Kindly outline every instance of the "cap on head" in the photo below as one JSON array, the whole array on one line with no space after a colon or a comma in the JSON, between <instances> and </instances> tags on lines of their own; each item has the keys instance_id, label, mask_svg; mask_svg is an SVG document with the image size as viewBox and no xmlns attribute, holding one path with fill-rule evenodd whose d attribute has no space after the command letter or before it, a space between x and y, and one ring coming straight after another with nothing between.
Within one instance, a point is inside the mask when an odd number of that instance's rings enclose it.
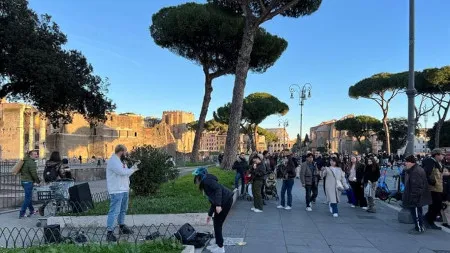
<instances>
[{"instance_id":1,"label":"cap on head","mask_svg":"<svg viewBox=\"0 0 450 253\"><path fill-rule=\"evenodd\" d=\"M194 177L194 183L196 183L196 178L198 177L203 178L208 172L206 168L202 167L195 169L192 173L192 174Z\"/></svg>"},{"instance_id":2,"label":"cap on head","mask_svg":"<svg viewBox=\"0 0 450 253\"><path fill-rule=\"evenodd\" d=\"M432 156L439 155L443 154L443 150L439 148L436 148L432 150L431 154Z\"/></svg>"}]
</instances>

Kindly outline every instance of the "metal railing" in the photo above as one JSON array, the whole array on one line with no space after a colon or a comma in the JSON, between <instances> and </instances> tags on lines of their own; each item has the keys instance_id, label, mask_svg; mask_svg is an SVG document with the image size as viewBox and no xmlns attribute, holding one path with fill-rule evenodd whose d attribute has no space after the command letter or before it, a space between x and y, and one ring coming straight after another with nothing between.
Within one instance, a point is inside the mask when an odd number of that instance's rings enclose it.
<instances>
[{"instance_id":1,"label":"metal railing","mask_svg":"<svg viewBox=\"0 0 450 253\"><path fill-rule=\"evenodd\" d=\"M74 244L110 244L107 240L107 233L106 228L92 227L61 227L57 225L40 228L0 228L0 248L20 248L39 247L51 244L60 244L65 243ZM125 243L138 244L146 241L150 241L162 239L171 240L181 242L181 238L178 232L179 226L171 224L159 224L161 225L139 226L128 227L134 233L126 235L119 235L118 231L114 231L117 238L120 243Z\"/></svg>"},{"instance_id":2,"label":"metal railing","mask_svg":"<svg viewBox=\"0 0 450 253\"><path fill-rule=\"evenodd\" d=\"M21 178L20 174L14 175L10 172L16 163L17 162L0 162L0 211L6 209L17 207L21 205L23 201L24 197L24 193L23 188L21 184ZM103 167L96 167L91 164L89 165L81 165L77 166L69 165L72 170L72 174L74 174L75 179L77 179L76 170L81 169L92 168L92 178L86 178L83 180L80 179L79 181L91 181L96 179L94 178L99 178L99 174L104 174ZM38 176L43 183L43 167L41 168L38 167ZM36 196L33 196L33 202L36 203Z\"/></svg>"}]
</instances>

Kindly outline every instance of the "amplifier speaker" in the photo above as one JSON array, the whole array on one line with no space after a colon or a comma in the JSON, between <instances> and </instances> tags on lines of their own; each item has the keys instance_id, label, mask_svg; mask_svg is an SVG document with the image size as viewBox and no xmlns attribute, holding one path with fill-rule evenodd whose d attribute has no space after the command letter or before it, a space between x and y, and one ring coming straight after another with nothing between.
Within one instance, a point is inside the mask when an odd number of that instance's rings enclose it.
<instances>
[{"instance_id":1,"label":"amplifier speaker","mask_svg":"<svg viewBox=\"0 0 450 253\"><path fill-rule=\"evenodd\" d=\"M62 240L61 232L59 224L55 224L53 225L49 225L44 227L44 235L45 243L49 244L52 243L60 243Z\"/></svg>"},{"instance_id":2,"label":"amplifier speaker","mask_svg":"<svg viewBox=\"0 0 450 253\"><path fill-rule=\"evenodd\" d=\"M85 183L81 184L75 185L69 188L70 201L70 205L73 213L77 213L84 212L94 207L94 203L93 202L91 193L90 188L88 183Z\"/></svg>"}]
</instances>

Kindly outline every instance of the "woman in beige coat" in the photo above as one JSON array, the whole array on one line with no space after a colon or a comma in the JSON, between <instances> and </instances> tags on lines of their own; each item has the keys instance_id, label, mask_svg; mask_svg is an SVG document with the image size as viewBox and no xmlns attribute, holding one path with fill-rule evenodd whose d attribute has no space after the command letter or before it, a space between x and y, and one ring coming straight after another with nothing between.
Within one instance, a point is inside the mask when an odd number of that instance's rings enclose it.
<instances>
[{"instance_id":1,"label":"woman in beige coat","mask_svg":"<svg viewBox=\"0 0 450 253\"><path fill-rule=\"evenodd\" d=\"M325 175L327 179L325 183L325 189L328 203L330 207L330 211L333 215L333 217L338 217L338 209L337 205L340 201L341 192L336 185L339 180L344 188L344 190L349 188L345 178L345 174L339 166L338 160L335 156L330 159L330 167L326 168Z\"/></svg>"}]
</instances>

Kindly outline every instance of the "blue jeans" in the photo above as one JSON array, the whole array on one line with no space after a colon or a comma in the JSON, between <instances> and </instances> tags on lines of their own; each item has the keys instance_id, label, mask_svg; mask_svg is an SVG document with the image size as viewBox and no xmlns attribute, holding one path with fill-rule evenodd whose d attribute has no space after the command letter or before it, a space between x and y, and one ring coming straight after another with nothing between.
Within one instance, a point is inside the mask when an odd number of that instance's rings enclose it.
<instances>
[{"instance_id":1,"label":"blue jeans","mask_svg":"<svg viewBox=\"0 0 450 253\"><path fill-rule=\"evenodd\" d=\"M124 225L125 221L125 218L128 207L129 194L128 192L124 192L122 193L110 194L110 208L108 213L107 224L107 231L114 231L115 226L114 223L116 219L116 217L119 225Z\"/></svg>"},{"instance_id":2,"label":"blue jeans","mask_svg":"<svg viewBox=\"0 0 450 253\"><path fill-rule=\"evenodd\" d=\"M26 181L22 181L21 183L24 190L25 195L23 204L22 205L20 212L20 216L24 216L26 212L27 209L29 209L30 213L33 213L34 212L34 208L32 204L33 183L33 182Z\"/></svg>"},{"instance_id":3,"label":"blue jeans","mask_svg":"<svg viewBox=\"0 0 450 253\"><path fill-rule=\"evenodd\" d=\"M338 214L338 208L337 203L330 203L330 205L332 209L333 214Z\"/></svg>"},{"instance_id":4,"label":"blue jeans","mask_svg":"<svg viewBox=\"0 0 450 253\"><path fill-rule=\"evenodd\" d=\"M281 191L281 201L280 205L283 206L285 206L285 196L287 190L287 206L292 206L292 190L294 183L294 179L289 179L287 180L283 180Z\"/></svg>"},{"instance_id":5,"label":"blue jeans","mask_svg":"<svg viewBox=\"0 0 450 253\"><path fill-rule=\"evenodd\" d=\"M235 179L235 188L239 188L239 179L241 182L241 196L244 193L245 187L244 173L236 172Z\"/></svg>"}]
</instances>

